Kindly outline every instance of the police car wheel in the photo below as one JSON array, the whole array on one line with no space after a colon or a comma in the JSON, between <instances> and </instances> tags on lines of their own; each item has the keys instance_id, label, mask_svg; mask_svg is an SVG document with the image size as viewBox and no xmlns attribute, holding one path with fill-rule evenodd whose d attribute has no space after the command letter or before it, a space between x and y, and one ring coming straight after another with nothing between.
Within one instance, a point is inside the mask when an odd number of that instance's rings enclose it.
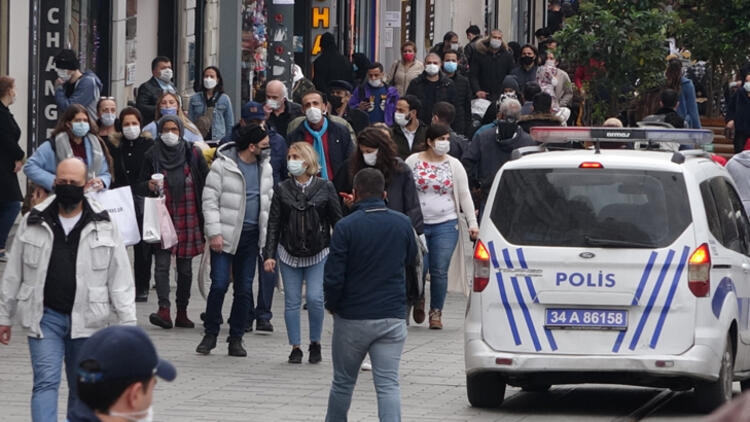
<instances>
[{"instance_id":1,"label":"police car wheel","mask_svg":"<svg viewBox=\"0 0 750 422\"><path fill-rule=\"evenodd\" d=\"M698 410L707 413L711 412L732 399L732 387L734 372L734 357L732 341L729 335L726 340L725 350L722 356L719 373L719 377L716 381L710 382L703 382L696 385L694 391L696 403Z\"/></svg>"},{"instance_id":2,"label":"police car wheel","mask_svg":"<svg viewBox=\"0 0 750 422\"><path fill-rule=\"evenodd\" d=\"M750 380L744 380L740 382L741 387L741 391L745 391L749 389L750 389Z\"/></svg>"},{"instance_id":3,"label":"police car wheel","mask_svg":"<svg viewBox=\"0 0 750 422\"><path fill-rule=\"evenodd\" d=\"M529 384L525 385L521 386L522 391L526 392L537 393L547 392L551 387L551 385L547 384Z\"/></svg>"},{"instance_id":4,"label":"police car wheel","mask_svg":"<svg viewBox=\"0 0 750 422\"><path fill-rule=\"evenodd\" d=\"M506 385L500 374L491 372L481 373L471 375L467 375L467 394L469 402L473 407L484 408L496 408L500 406L504 399Z\"/></svg>"}]
</instances>

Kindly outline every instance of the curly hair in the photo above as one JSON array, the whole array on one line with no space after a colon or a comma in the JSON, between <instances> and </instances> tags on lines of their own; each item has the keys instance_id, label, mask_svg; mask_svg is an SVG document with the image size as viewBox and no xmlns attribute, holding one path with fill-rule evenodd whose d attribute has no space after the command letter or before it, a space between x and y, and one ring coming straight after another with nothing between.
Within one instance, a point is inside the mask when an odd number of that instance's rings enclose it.
<instances>
[{"instance_id":1,"label":"curly hair","mask_svg":"<svg viewBox=\"0 0 750 422\"><path fill-rule=\"evenodd\" d=\"M378 151L377 161L373 168L380 170L382 172L386 182L386 187L390 182L391 176L399 170L399 161L397 157L396 148L394 143L387 132L380 128L371 126L364 129L357 135L357 148L354 149L350 158L350 178L353 180L354 175L362 169L370 167L365 162L359 147L361 145L371 148L376 148Z\"/></svg>"}]
</instances>

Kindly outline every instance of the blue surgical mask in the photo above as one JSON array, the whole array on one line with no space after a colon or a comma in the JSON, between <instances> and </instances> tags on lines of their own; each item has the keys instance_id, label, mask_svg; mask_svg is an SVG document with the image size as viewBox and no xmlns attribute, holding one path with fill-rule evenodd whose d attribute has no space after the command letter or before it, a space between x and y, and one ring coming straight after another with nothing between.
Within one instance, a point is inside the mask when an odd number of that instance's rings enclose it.
<instances>
[{"instance_id":1,"label":"blue surgical mask","mask_svg":"<svg viewBox=\"0 0 750 422\"><path fill-rule=\"evenodd\" d=\"M294 176L298 176L302 175L305 171L304 162L303 160L289 160L287 163L287 168L290 174Z\"/></svg>"},{"instance_id":2,"label":"blue surgical mask","mask_svg":"<svg viewBox=\"0 0 750 422\"><path fill-rule=\"evenodd\" d=\"M457 63L455 62L444 62L443 66L445 71L448 73L455 73L457 69Z\"/></svg>"},{"instance_id":3,"label":"blue surgical mask","mask_svg":"<svg viewBox=\"0 0 750 422\"><path fill-rule=\"evenodd\" d=\"M177 113L177 109L176 107L174 108L160 108L160 112L162 116L171 115L176 115Z\"/></svg>"},{"instance_id":4,"label":"blue surgical mask","mask_svg":"<svg viewBox=\"0 0 750 422\"><path fill-rule=\"evenodd\" d=\"M90 127L88 122L72 122L71 128L72 128L73 135L76 137L82 137L86 135L89 131Z\"/></svg>"}]
</instances>

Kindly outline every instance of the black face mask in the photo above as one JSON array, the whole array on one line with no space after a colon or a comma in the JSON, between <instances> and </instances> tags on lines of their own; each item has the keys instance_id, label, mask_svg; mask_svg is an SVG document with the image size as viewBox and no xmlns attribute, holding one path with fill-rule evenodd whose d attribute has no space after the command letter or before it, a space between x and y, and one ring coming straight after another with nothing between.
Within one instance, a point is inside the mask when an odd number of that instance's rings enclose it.
<instances>
[{"instance_id":1,"label":"black face mask","mask_svg":"<svg viewBox=\"0 0 750 422\"><path fill-rule=\"evenodd\" d=\"M329 101L331 105L333 110L338 110L341 106L343 102L341 97L333 95L329 97Z\"/></svg>"},{"instance_id":2,"label":"black face mask","mask_svg":"<svg viewBox=\"0 0 750 422\"><path fill-rule=\"evenodd\" d=\"M64 210L68 211L74 209L78 204L82 202L84 195L84 190L83 186L79 186L67 184L55 185L54 190L58 203Z\"/></svg>"},{"instance_id":3,"label":"black face mask","mask_svg":"<svg viewBox=\"0 0 750 422\"><path fill-rule=\"evenodd\" d=\"M534 61L534 57L526 56L522 56L520 59L520 63L525 66L531 65Z\"/></svg>"}]
</instances>

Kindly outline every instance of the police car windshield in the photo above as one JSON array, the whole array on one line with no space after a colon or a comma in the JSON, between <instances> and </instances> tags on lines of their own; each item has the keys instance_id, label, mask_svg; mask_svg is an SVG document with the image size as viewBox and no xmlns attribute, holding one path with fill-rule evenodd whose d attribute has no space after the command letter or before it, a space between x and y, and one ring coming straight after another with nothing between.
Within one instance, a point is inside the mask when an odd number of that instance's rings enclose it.
<instances>
[{"instance_id":1,"label":"police car windshield","mask_svg":"<svg viewBox=\"0 0 750 422\"><path fill-rule=\"evenodd\" d=\"M683 174L669 172L608 169L523 169L504 171L491 211L491 219L505 239L512 244L535 246L651 248L666 247L675 241L691 222L690 207Z\"/></svg>"}]
</instances>

